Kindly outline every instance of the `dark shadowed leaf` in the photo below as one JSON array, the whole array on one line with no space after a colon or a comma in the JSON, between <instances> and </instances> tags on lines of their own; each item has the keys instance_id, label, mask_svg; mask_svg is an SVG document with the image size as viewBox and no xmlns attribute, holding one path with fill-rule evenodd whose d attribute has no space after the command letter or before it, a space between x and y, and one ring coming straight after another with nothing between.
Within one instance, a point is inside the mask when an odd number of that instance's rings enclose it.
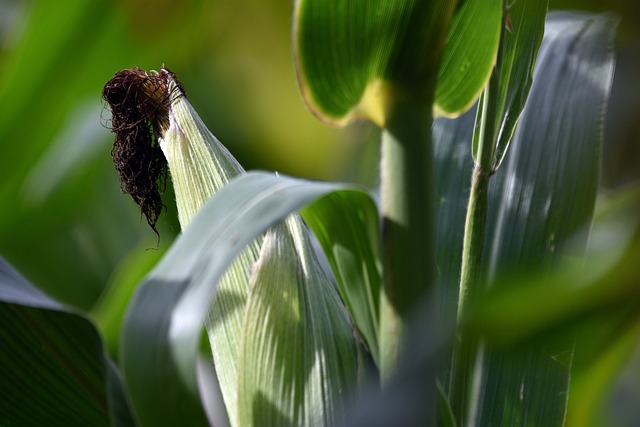
<instances>
[{"instance_id":1,"label":"dark shadowed leaf","mask_svg":"<svg viewBox=\"0 0 640 427\"><path fill-rule=\"evenodd\" d=\"M85 317L61 305L30 284L0 258L0 384L0 424L4 425L115 426L125 426L134 425L124 394L118 371L106 356L102 341L94 325Z\"/></svg>"}]
</instances>

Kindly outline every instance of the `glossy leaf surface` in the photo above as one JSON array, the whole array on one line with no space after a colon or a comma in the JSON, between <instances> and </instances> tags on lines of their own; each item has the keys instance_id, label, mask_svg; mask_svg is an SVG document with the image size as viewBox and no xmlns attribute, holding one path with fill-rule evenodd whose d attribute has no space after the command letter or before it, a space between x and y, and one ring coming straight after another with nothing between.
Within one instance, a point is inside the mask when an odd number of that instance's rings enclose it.
<instances>
[{"instance_id":1,"label":"glossy leaf surface","mask_svg":"<svg viewBox=\"0 0 640 427\"><path fill-rule=\"evenodd\" d=\"M451 22L443 52L438 76L435 96L434 111L434 117L449 116L455 116L468 110L476 101L484 87L495 64L499 43L502 24L502 0L466 0L460 3Z\"/></svg>"},{"instance_id":2,"label":"glossy leaf surface","mask_svg":"<svg viewBox=\"0 0 640 427\"><path fill-rule=\"evenodd\" d=\"M387 110L392 106L395 97L406 97L431 103L440 55L450 20L456 4L454 0L415 1L405 0L390 2L380 0L347 2L335 0L298 0L296 4L294 16L294 49L299 81L305 100L314 113L326 122L344 124L354 119L363 118L370 120L380 126L384 126Z\"/></svg>"}]
</instances>

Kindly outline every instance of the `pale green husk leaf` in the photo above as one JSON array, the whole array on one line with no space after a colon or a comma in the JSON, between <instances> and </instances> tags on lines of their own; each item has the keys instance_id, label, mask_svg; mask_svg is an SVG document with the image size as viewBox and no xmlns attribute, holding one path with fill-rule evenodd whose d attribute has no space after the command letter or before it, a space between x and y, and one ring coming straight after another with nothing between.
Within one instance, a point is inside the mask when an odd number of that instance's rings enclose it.
<instances>
[{"instance_id":1,"label":"pale green husk leaf","mask_svg":"<svg viewBox=\"0 0 640 427\"><path fill-rule=\"evenodd\" d=\"M235 176L244 173L244 169L204 124L185 96L178 96L172 102L169 117L170 126L159 142L168 162L174 187L180 223L184 230L209 197L225 185ZM231 265L220 281L217 295L207 317L207 329L217 375L231 424L238 425L235 416L237 412L238 351L247 296L250 268L258 257L262 239L258 238L248 246ZM170 81L169 93L176 93L176 81Z\"/></svg>"},{"instance_id":2,"label":"pale green husk leaf","mask_svg":"<svg viewBox=\"0 0 640 427\"><path fill-rule=\"evenodd\" d=\"M308 231L299 216L293 215L267 233L259 261L252 278L240 356L239 419L241 426L274 426L291 425L302 426L333 425L344 417L347 403L352 396L357 376L357 350L351 323L334 284L321 268L309 239Z\"/></svg>"}]
</instances>

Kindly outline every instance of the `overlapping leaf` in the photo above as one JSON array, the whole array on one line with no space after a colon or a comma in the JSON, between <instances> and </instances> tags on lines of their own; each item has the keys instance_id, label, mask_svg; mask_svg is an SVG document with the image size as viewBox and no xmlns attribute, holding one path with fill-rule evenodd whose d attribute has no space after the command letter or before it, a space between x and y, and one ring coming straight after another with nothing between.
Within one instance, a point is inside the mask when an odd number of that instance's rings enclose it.
<instances>
[{"instance_id":1,"label":"overlapping leaf","mask_svg":"<svg viewBox=\"0 0 640 427\"><path fill-rule=\"evenodd\" d=\"M456 4L455 0L420 1L408 0L389 2L382 0L349 2L320 0L298 0L295 9L294 50L300 84L305 100L314 113L327 122L343 124L358 118L369 119L380 126L384 126L385 116L395 97L410 97L420 101L432 102L438 64L447 29Z\"/></svg>"},{"instance_id":2,"label":"overlapping leaf","mask_svg":"<svg viewBox=\"0 0 640 427\"><path fill-rule=\"evenodd\" d=\"M292 425L303 426L332 425L344 418L349 404L355 396L357 386L358 364L357 346L350 321L335 287L318 262L306 228L299 216L291 215L282 223L273 227L266 235L258 263L252 276L240 350L238 401L240 426L273 426Z\"/></svg>"},{"instance_id":3,"label":"overlapping leaf","mask_svg":"<svg viewBox=\"0 0 640 427\"><path fill-rule=\"evenodd\" d=\"M640 236L638 232L640 192L637 186L613 200L601 203L607 209L595 220L586 262L566 263L550 276L533 272L516 287L502 286L489 294L469 323L469 327L491 336L504 347L520 342L567 341L575 341L575 354L572 364L571 383L566 425L576 426L601 425L602 421L596 417L605 402L602 398L608 393L636 346L640 335L639 296L636 267L640 249ZM509 319L508 327L504 321L505 317Z\"/></svg>"},{"instance_id":4,"label":"overlapping leaf","mask_svg":"<svg viewBox=\"0 0 640 427\"><path fill-rule=\"evenodd\" d=\"M344 185L316 183L279 177L263 173L251 173L238 178L222 189L211 198L139 289L128 313L123 334L123 360L125 377L139 419L146 425L201 425L205 419L198 396L195 370L200 336L207 311L216 291L217 282L229 264L247 243L293 211L330 192L339 190L349 192ZM305 399L323 394L317 388L315 393L310 393ZM347 375L347 372L327 372L326 375ZM314 404L324 404L322 399Z\"/></svg>"},{"instance_id":5,"label":"overlapping leaf","mask_svg":"<svg viewBox=\"0 0 640 427\"><path fill-rule=\"evenodd\" d=\"M490 95L496 97L495 110L488 113L494 121L492 128L494 132L489 143L496 143L490 165L482 165L489 170L494 170L499 167L505 155L528 96L533 80L533 73L539 47L543 37L548 0L518 0L510 3L505 1L505 25L501 38L501 45L498 53L496 70L498 85L496 93ZM473 145L473 154L476 161L481 161L478 156L478 139L476 134ZM484 95L480 101L480 111L487 100ZM481 120L480 114L476 120Z\"/></svg>"},{"instance_id":6,"label":"overlapping leaf","mask_svg":"<svg viewBox=\"0 0 640 427\"><path fill-rule=\"evenodd\" d=\"M504 166L492 179L489 197L490 208L484 262L493 277L524 268L550 269L572 250L574 256L580 254L585 242L574 239L576 233L588 226L593 210L598 179L603 117L612 77L613 63L610 47L615 22L607 15L554 14L549 17L546 35L539 54L530 95ZM564 419L566 400L555 396L567 394L572 342L529 348L520 348L510 353L490 350L483 361L482 388L477 403L476 422L480 425L522 424L525 416L529 425L557 425ZM438 189L440 242L438 256L444 319L450 321L455 308L459 263L455 249L460 246L472 163L467 154L472 133L472 112L457 121L439 121L435 126L437 177L442 173Z\"/></svg>"},{"instance_id":7,"label":"overlapping leaf","mask_svg":"<svg viewBox=\"0 0 640 427\"><path fill-rule=\"evenodd\" d=\"M347 306L355 324L366 343L375 362L379 361L379 346L378 341L380 314L381 268L379 264L378 246L379 242L379 224L377 208L374 202L366 195L333 193L315 202L303 211L303 216L320 242L336 277L342 298Z\"/></svg>"},{"instance_id":8,"label":"overlapping leaf","mask_svg":"<svg viewBox=\"0 0 640 427\"><path fill-rule=\"evenodd\" d=\"M464 0L459 6L452 20L443 51L437 82L434 107L434 117L454 116L466 111L474 104L484 87L495 64L501 33L503 0Z\"/></svg>"}]
</instances>

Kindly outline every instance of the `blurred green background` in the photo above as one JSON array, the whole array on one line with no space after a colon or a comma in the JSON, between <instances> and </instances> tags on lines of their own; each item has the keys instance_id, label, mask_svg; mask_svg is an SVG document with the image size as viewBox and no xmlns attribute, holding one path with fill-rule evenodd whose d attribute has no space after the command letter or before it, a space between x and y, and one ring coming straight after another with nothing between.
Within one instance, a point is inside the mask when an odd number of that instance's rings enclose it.
<instances>
[{"instance_id":1,"label":"blurred green background","mask_svg":"<svg viewBox=\"0 0 640 427\"><path fill-rule=\"evenodd\" d=\"M122 68L158 69L163 63L179 76L189 98L211 130L248 169L266 169L313 179L344 180L375 186L377 153L376 130L361 123L339 131L322 124L307 110L298 91L290 43L292 0L195 0L178 2L171 0L65 0L0 0L0 216L0 254L34 283L62 302L93 312L104 332L110 326L115 337L122 304L113 301L125 301L138 281L168 247L179 230L170 189L165 200L168 212L160 218L160 241L141 218L130 197L121 193L110 155L113 136L106 127L110 114L100 99L103 84ZM621 0L571 1L550 0L551 9L611 10L621 16L618 40L618 63L606 133L603 179L603 190L616 189L638 178L640 119L640 3Z\"/></svg>"}]
</instances>

